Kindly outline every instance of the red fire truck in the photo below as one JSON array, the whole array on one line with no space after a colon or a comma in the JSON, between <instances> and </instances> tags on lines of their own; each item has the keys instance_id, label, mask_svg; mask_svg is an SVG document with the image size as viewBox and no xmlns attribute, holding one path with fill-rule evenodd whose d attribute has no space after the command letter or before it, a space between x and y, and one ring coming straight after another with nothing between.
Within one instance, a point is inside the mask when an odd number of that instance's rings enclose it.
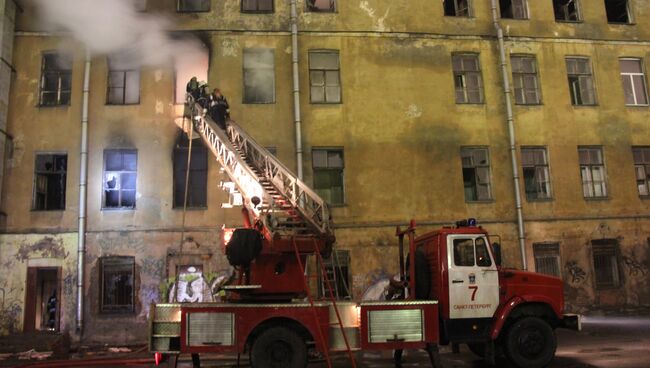
<instances>
[{"instance_id":1,"label":"red fire truck","mask_svg":"<svg viewBox=\"0 0 650 368\"><path fill-rule=\"evenodd\" d=\"M307 367L309 356L322 356L330 367L332 353L345 352L355 368L354 352L362 350L394 350L394 362L399 365L402 349L426 349L433 367L441 367L438 352L438 345L466 343L472 351L493 363L502 356L518 367L544 367L553 359L556 348L554 329L559 327L580 329L580 316L564 314L563 286L560 279L540 274L501 268L499 247L493 246L487 233L472 219L415 237L415 221L405 229L397 229L399 248L399 276L390 284L390 300L354 302L334 300L329 280L323 280L331 296L323 301L312 298L305 266L309 261L324 272L322 259L330 255L335 241L329 210L322 199L232 121L224 132L196 104L190 104L190 120L234 183L241 197L244 228L235 230L226 248L226 255L238 274L234 283L223 287L228 294L222 303L184 303L151 305L149 349L156 355L156 362L166 361L174 368L179 354L191 354L194 366L200 366L199 357L201 353L222 353L249 354L251 367Z\"/></svg>"}]
</instances>

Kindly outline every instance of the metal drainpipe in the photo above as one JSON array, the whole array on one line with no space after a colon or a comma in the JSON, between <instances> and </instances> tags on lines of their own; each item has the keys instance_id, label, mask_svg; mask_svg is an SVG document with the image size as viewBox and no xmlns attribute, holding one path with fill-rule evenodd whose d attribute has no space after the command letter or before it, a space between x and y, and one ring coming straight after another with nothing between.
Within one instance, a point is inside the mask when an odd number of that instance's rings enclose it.
<instances>
[{"instance_id":1,"label":"metal drainpipe","mask_svg":"<svg viewBox=\"0 0 650 368\"><path fill-rule=\"evenodd\" d=\"M510 152L513 175L513 180L515 196L519 243L521 252L522 268L527 271L527 264L524 223L522 209L521 192L519 178L518 164L516 154L516 141L514 125L514 121L511 98L511 92L507 69L507 62L505 50L503 32L499 23L499 19L497 11L497 0L491 0L491 7L493 23L497 33L498 44L500 63L504 91L507 116Z\"/></svg>"},{"instance_id":2,"label":"metal drainpipe","mask_svg":"<svg viewBox=\"0 0 650 368\"><path fill-rule=\"evenodd\" d=\"M299 179L303 180L303 171L301 125L300 93L299 72L299 66L298 55L299 57L298 42L297 11L296 0L291 0L291 30L292 52L293 91L294 105L295 145L296 143L296 156L297 174Z\"/></svg>"},{"instance_id":3,"label":"metal drainpipe","mask_svg":"<svg viewBox=\"0 0 650 368\"><path fill-rule=\"evenodd\" d=\"M88 154L88 115L90 71L91 65L91 56L90 51L86 48L83 88L82 117L81 124L80 170L79 189L79 208L78 231L78 251L77 274L77 309L76 313L77 321L77 333L81 336L83 329L83 317L84 270L84 264L86 248L85 240L86 230L86 214Z\"/></svg>"}]
</instances>

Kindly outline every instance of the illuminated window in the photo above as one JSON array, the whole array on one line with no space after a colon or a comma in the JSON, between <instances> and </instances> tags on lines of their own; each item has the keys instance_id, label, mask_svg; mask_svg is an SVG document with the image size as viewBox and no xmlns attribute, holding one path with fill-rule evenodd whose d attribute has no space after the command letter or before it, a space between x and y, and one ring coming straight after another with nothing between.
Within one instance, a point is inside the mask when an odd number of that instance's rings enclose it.
<instances>
[{"instance_id":1,"label":"illuminated window","mask_svg":"<svg viewBox=\"0 0 650 368\"><path fill-rule=\"evenodd\" d=\"M559 243L533 243L533 250L535 261L535 268L536 272L545 274L557 277L561 277L560 270L560 264Z\"/></svg>"},{"instance_id":2,"label":"illuminated window","mask_svg":"<svg viewBox=\"0 0 650 368\"><path fill-rule=\"evenodd\" d=\"M473 0L443 0L444 14L446 16L468 17L472 16L471 1Z\"/></svg>"},{"instance_id":3,"label":"illuminated window","mask_svg":"<svg viewBox=\"0 0 650 368\"><path fill-rule=\"evenodd\" d=\"M244 66L243 70L244 76L244 103L275 103L275 81L274 58L274 49L245 49L243 61Z\"/></svg>"},{"instance_id":4,"label":"illuminated window","mask_svg":"<svg viewBox=\"0 0 650 368\"><path fill-rule=\"evenodd\" d=\"M510 19L528 19L527 0L499 0L500 8L500 12L501 18Z\"/></svg>"},{"instance_id":5,"label":"illuminated window","mask_svg":"<svg viewBox=\"0 0 650 368\"><path fill-rule=\"evenodd\" d=\"M100 258L100 262L101 270L100 274L101 292L101 312L134 312L134 280L135 266L134 257L120 256L118 257L104 257Z\"/></svg>"},{"instance_id":6,"label":"illuminated window","mask_svg":"<svg viewBox=\"0 0 650 368\"><path fill-rule=\"evenodd\" d=\"M42 57L40 91L40 106L57 106L70 104L72 69L72 60L69 56L55 53L45 53Z\"/></svg>"},{"instance_id":7,"label":"illuminated window","mask_svg":"<svg viewBox=\"0 0 650 368\"><path fill-rule=\"evenodd\" d=\"M67 154L63 153L61 154L36 154L35 165L35 177L32 210L65 210L66 196Z\"/></svg>"},{"instance_id":8,"label":"illuminated window","mask_svg":"<svg viewBox=\"0 0 650 368\"><path fill-rule=\"evenodd\" d=\"M461 155L464 189L465 197L466 202L481 201L487 201L492 199L491 192L490 166L488 148L461 148Z\"/></svg>"},{"instance_id":9,"label":"illuminated window","mask_svg":"<svg viewBox=\"0 0 650 368\"><path fill-rule=\"evenodd\" d=\"M341 93L340 72L339 53L336 51L309 51L309 58L310 80L310 101L313 103L341 103Z\"/></svg>"},{"instance_id":10,"label":"illuminated window","mask_svg":"<svg viewBox=\"0 0 650 368\"><path fill-rule=\"evenodd\" d=\"M572 105L596 105L596 95L591 64L589 58L574 57L566 58L566 64L568 75L568 80Z\"/></svg>"},{"instance_id":11,"label":"illuminated window","mask_svg":"<svg viewBox=\"0 0 650 368\"><path fill-rule=\"evenodd\" d=\"M336 0L306 0L307 10L313 12L336 12Z\"/></svg>"},{"instance_id":12,"label":"illuminated window","mask_svg":"<svg viewBox=\"0 0 650 368\"><path fill-rule=\"evenodd\" d=\"M483 103L483 86L478 54L454 54L452 57L452 64L454 76L456 103L462 104L466 103L477 104Z\"/></svg>"},{"instance_id":13,"label":"illuminated window","mask_svg":"<svg viewBox=\"0 0 650 368\"><path fill-rule=\"evenodd\" d=\"M585 198L602 198L607 197L606 174L603 159L602 149L599 147L579 147L578 152L579 150L580 171L582 180L583 194Z\"/></svg>"},{"instance_id":14,"label":"illuminated window","mask_svg":"<svg viewBox=\"0 0 650 368\"><path fill-rule=\"evenodd\" d=\"M541 103L540 91L537 72L537 64L534 56L511 56L512 75L513 79L515 100L516 104L525 105L536 105Z\"/></svg>"},{"instance_id":15,"label":"illuminated window","mask_svg":"<svg viewBox=\"0 0 650 368\"><path fill-rule=\"evenodd\" d=\"M633 147L633 153L635 169L636 181L638 191L639 195L645 197L650 196L650 147Z\"/></svg>"},{"instance_id":16,"label":"illuminated window","mask_svg":"<svg viewBox=\"0 0 650 368\"><path fill-rule=\"evenodd\" d=\"M210 0L178 0L178 8L177 8L179 12L206 12L210 11Z\"/></svg>"},{"instance_id":17,"label":"illuminated window","mask_svg":"<svg viewBox=\"0 0 650 368\"><path fill-rule=\"evenodd\" d=\"M527 200L551 199L551 192L550 177L546 149L542 147L522 147L521 152L523 172L526 196Z\"/></svg>"},{"instance_id":18,"label":"illuminated window","mask_svg":"<svg viewBox=\"0 0 650 368\"><path fill-rule=\"evenodd\" d=\"M274 5L273 0L242 0L241 5L241 12L260 13L270 13L274 11Z\"/></svg>"},{"instance_id":19,"label":"illuminated window","mask_svg":"<svg viewBox=\"0 0 650 368\"><path fill-rule=\"evenodd\" d=\"M626 105L634 106L637 105L648 105L648 99L646 85L646 80L641 59L625 58L619 60L621 71L621 76L623 84L625 96L625 101Z\"/></svg>"},{"instance_id":20,"label":"illuminated window","mask_svg":"<svg viewBox=\"0 0 650 368\"><path fill-rule=\"evenodd\" d=\"M136 198L137 160L137 150L116 149L104 150L104 166L103 191L104 195L103 202L103 208L130 209L135 208Z\"/></svg>"},{"instance_id":21,"label":"illuminated window","mask_svg":"<svg viewBox=\"0 0 650 368\"><path fill-rule=\"evenodd\" d=\"M581 21L581 17L579 5L579 0L553 0L553 4L555 17L556 21L560 21L575 22Z\"/></svg>"},{"instance_id":22,"label":"illuminated window","mask_svg":"<svg viewBox=\"0 0 650 368\"><path fill-rule=\"evenodd\" d=\"M195 138L192 143L192 153L190 161L189 182L187 196L187 208L203 208L207 207L207 175L208 171L207 150L203 144L201 138ZM185 188L187 163L189 148L189 141L185 134L181 134L174 149L173 159L174 183L174 200L173 204L174 208L183 208L185 199Z\"/></svg>"},{"instance_id":23,"label":"illuminated window","mask_svg":"<svg viewBox=\"0 0 650 368\"><path fill-rule=\"evenodd\" d=\"M109 70L108 74L107 93L107 104L117 105L134 104L138 104L140 96L140 73L139 69L131 69L109 59L108 62Z\"/></svg>"},{"instance_id":24,"label":"illuminated window","mask_svg":"<svg viewBox=\"0 0 650 368\"><path fill-rule=\"evenodd\" d=\"M339 205L344 204L344 162L342 149L312 149L313 187L317 194L321 196L324 200L330 204Z\"/></svg>"}]
</instances>

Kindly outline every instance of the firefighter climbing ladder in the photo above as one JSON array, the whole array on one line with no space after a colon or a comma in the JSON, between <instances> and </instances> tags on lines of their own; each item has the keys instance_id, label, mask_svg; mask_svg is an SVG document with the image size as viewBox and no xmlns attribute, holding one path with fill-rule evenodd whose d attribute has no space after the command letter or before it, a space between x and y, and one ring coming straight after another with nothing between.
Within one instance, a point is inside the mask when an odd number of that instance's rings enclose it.
<instances>
[{"instance_id":1,"label":"firefighter climbing ladder","mask_svg":"<svg viewBox=\"0 0 650 368\"><path fill-rule=\"evenodd\" d=\"M313 235L328 241L333 239L329 209L324 200L303 182L299 179L271 153L252 139L236 122L230 121L226 131L221 130L207 115L202 107L196 103L188 96L188 111L194 127L242 195L243 204L269 231L292 237L296 255L304 274L304 267L294 238L295 234ZM341 330L352 366L356 366L345 332L329 279L323 265L323 260L317 243L314 239L314 246L317 263L324 278L323 282L327 291L338 320L336 324ZM305 291L313 310L314 303L305 279ZM331 367L329 352L324 348L327 365ZM320 335L322 335L321 325L317 323Z\"/></svg>"}]
</instances>

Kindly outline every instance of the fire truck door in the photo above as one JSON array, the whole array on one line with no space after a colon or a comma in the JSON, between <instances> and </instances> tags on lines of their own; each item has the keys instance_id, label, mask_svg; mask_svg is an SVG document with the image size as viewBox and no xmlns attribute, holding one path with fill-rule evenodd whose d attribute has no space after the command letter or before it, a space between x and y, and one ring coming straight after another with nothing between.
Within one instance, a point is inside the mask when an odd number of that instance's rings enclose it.
<instances>
[{"instance_id":1,"label":"fire truck door","mask_svg":"<svg viewBox=\"0 0 650 368\"><path fill-rule=\"evenodd\" d=\"M449 315L451 319L482 318L491 318L498 306L499 298L499 289L497 267L488 250L487 241L483 235L450 235L448 239L448 271L449 293Z\"/></svg>"}]
</instances>

